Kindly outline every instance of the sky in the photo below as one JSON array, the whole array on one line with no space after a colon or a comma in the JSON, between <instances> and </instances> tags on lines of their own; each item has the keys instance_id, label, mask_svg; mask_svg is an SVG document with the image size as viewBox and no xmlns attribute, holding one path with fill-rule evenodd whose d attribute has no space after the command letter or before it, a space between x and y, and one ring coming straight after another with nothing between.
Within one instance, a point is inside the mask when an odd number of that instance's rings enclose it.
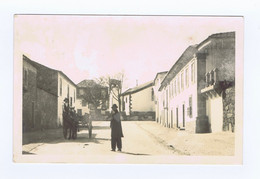
<instances>
[{"instance_id":1,"label":"sky","mask_svg":"<svg viewBox=\"0 0 260 179\"><path fill-rule=\"evenodd\" d=\"M226 32L239 30L240 26L241 18L231 17L210 17L168 16L98 16L76 15L16 15L14 21L14 51L16 60L21 60L23 54L35 61L49 67L63 72L76 84L83 80L96 78L107 75L112 76L119 72L124 72L125 76L124 86L123 90L135 86L137 81L140 84L153 80L158 72L164 71L168 71L189 45L198 44L214 33Z\"/></svg>"}]
</instances>

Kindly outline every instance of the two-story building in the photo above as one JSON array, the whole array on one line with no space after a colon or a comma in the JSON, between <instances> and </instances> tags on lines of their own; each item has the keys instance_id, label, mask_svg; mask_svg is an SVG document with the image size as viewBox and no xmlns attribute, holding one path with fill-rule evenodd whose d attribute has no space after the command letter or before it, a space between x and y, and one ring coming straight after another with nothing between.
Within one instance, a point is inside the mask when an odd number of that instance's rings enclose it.
<instances>
[{"instance_id":1,"label":"two-story building","mask_svg":"<svg viewBox=\"0 0 260 179\"><path fill-rule=\"evenodd\" d=\"M168 127L172 127L180 129L185 129L193 131L195 130L195 124L196 118L198 114L197 107L197 87L201 77L197 73L200 67L197 63L197 60L194 56L197 50L196 46L189 46L171 68L165 76L161 83L159 90L162 94L161 96L160 103L162 104L159 116L163 117L162 118L162 125Z\"/></svg>"},{"instance_id":2,"label":"two-story building","mask_svg":"<svg viewBox=\"0 0 260 179\"><path fill-rule=\"evenodd\" d=\"M234 84L235 72L235 32L226 32L212 35L198 45L188 47L168 72L162 82L159 91L163 94L160 100L163 104L163 110L159 110L159 116L163 116L163 125L170 127L176 127L177 129L186 130L199 133L210 132L218 132L224 130L230 130L234 131L235 119L235 88Z\"/></svg>"},{"instance_id":3,"label":"two-story building","mask_svg":"<svg viewBox=\"0 0 260 179\"><path fill-rule=\"evenodd\" d=\"M200 88L201 94L205 97L206 101L206 118L209 122L209 129L211 132L228 131L233 131L234 133L235 127L235 32L229 32L225 33L214 34L210 36L205 40L198 45L198 53L203 54L206 63L204 77L205 81L205 85Z\"/></svg>"},{"instance_id":4,"label":"two-story building","mask_svg":"<svg viewBox=\"0 0 260 179\"><path fill-rule=\"evenodd\" d=\"M120 95L122 107L121 108L124 113L125 111L125 113L129 120L154 120L155 118L155 109L154 96L153 81L149 81L151 82L148 82L127 90Z\"/></svg>"},{"instance_id":5,"label":"two-story building","mask_svg":"<svg viewBox=\"0 0 260 179\"><path fill-rule=\"evenodd\" d=\"M162 94L159 90L159 89L161 85L161 83L165 76L168 72L169 71L163 71L165 72L160 72L156 74L154 81L154 85L153 87L154 91L154 95L155 111L155 118L156 122L161 123L159 124L163 124L165 122L163 121L161 120L165 118L164 117L160 116L164 114L163 111L163 104L160 99L162 98Z\"/></svg>"}]
</instances>

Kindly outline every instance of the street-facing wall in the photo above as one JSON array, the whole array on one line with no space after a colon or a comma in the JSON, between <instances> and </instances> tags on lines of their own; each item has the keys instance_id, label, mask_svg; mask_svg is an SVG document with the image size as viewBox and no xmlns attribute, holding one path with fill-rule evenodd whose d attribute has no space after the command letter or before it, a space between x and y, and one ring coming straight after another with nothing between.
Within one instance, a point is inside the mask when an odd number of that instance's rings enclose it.
<instances>
[{"instance_id":1,"label":"street-facing wall","mask_svg":"<svg viewBox=\"0 0 260 179\"><path fill-rule=\"evenodd\" d=\"M37 70L31 65L25 61L23 61L23 100L22 102L23 106L22 117L23 115L22 121L23 119L23 132L33 130L37 127L35 115L36 107L37 93L36 95L37 90L36 83L37 74Z\"/></svg>"},{"instance_id":2,"label":"street-facing wall","mask_svg":"<svg viewBox=\"0 0 260 179\"><path fill-rule=\"evenodd\" d=\"M131 112L135 112L134 111L138 112L142 112L155 111L155 104L152 98L152 91L153 87L151 86L147 88L135 93L131 94L131 103L132 103L131 107Z\"/></svg>"},{"instance_id":3,"label":"street-facing wall","mask_svg":"<svg viewBox=\"0 0 260 179\"><path fill-rule=\"evenodd\" d=\"M37 109L36 118L42 129L43 128L45 129L50 128L54 128L58 127L57 112L57 96L54 95L43 90L39 88L37 90Z\"/></svg>"}]
</instances>

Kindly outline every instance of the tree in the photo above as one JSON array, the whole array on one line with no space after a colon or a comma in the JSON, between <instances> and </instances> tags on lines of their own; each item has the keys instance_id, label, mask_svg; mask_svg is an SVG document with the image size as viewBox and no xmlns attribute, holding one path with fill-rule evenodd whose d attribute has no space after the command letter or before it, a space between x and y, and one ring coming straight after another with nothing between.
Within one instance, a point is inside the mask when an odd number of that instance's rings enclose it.
<instances>
[{"instance_id":1,"label":"tree","mask_svg":"<svg viewBox=\"0 0 260 179\"><path fill-rule=\"evenodd\" d=\"M104 86L99 84L93 80L84 80L78 84L78 97L82 99L82 103L89 104L91 109L96 109L100 107L104 109L104 108L108 108L106 104L108 100L108 87Z\"/></svg>"},{"instance_id":2,"label":"tree","mask_svg":"<svg viewBox=\"0 0 260 179\"><path fill-rule=\"evenodd\" d=\"M119 111L121 111L121 105L120 96L122 92L123 86L126 79L124 70L120 71L122 72L115 73L114 75L109 75L100 77L95 79L96 82L101 85L109 87L108 88L108 94L111 95L116 96L116 100L118 101L119 107ZM114 90L112 90L116 88L117 94L115 94Z\"/></svg>"}]
</instances>

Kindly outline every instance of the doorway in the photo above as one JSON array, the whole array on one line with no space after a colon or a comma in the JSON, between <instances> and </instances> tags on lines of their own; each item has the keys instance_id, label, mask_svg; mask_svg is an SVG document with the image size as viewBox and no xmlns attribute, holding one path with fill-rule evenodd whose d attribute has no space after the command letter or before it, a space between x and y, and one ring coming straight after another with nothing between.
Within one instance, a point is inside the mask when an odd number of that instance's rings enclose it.
<instances>
[{"instance_id":1,"label":"doorway","mask_svg":"<svg viewBox=\"0 0 260 179\"><path fill-rule=\"evenodd\" d=\"M178 117L178 108L176 108L176 127L179 128Z\"/></svg>"},{"instance_id":2,"label":"doorway","mask_svg":"<svg viewBox=\"0 0 260 179\"><path fill-rule=\"evenodd\" d=\"M183 111L183 129L185 126L185 104L182 105Z\"/></svg>"}]
</instances>

